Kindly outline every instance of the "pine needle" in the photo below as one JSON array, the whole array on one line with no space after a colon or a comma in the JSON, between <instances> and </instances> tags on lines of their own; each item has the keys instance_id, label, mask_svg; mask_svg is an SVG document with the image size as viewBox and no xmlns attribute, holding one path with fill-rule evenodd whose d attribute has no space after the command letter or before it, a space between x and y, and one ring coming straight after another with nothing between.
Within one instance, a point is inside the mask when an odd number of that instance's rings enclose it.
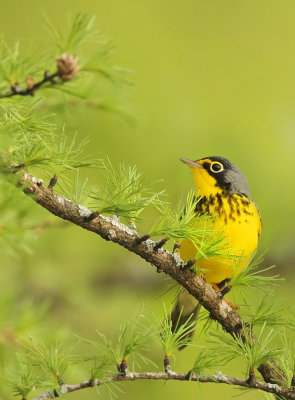
<instances>
[{"instance_id":1,"label":"pine needle","mask_svg":"<svg viewBox=\"0 0 295 400\"><path fill-rule=\"evenodd\" d=\"M161 214L150 231L150 236L157 236L169 238L175 242L184 240L188 240L192 242L196 248L196 261L209 258L216 257L223 258L225 263L229 263L233 260L238 260L239 256L231 254L228 240L224 238L223 231L215 229L215 217L204 214L196 214L195 210L200 199L200 197L195 196L195 191L188 192L184 207L182 199L180 200L176 209L172 209L169 203L163 203L156 205Z\"/></svg>"},{"instance_id":2,"label":"pine needle","mask_svg":"<svg viewBox=\"0 0 295 400\"><path fill-rule=\"evenodd\" d=\"M68 26L68 34L66 34L56 27L45 13L43 13L43 17L47 28L53 39L57 48L58 48L61 53L65 53L66 52L71 54L76 55L79 50L87 44L91 42L93 43L97 37L98 31L95 27L96 20L95 16L90 16L81 13L77 13L72 21L70 19Z\"/></svg>"},{"instance_id":3,"label":"pine needle","mask_svg":"<svg viewBox=\"0 0 295 400\"><path fill-rule=\"evenodd\" d=\"M204 374L208 373L208 369L212 368L216 368L221 362L218 358L218 352L213 352L207 347L203 347L197 354L192 368L191 371L192 372L198 375Z\"/></svg>"},{"instance_id":4,"label":"pine needle","mask_svg":"<svg viewBox=\"0 0 295 400\"><path fill-rule=\"evenodd\" d=\"M250 370L253 370L270 359L277 359L282 354L282 350L271 344L276 334L273 329L267 329L266 323L264 323L261 328L255 340L253 338L251 330L245 326L242 327L243 340L241 335L235 335L232 337L222 332L211 332L211 337L210 342L217 344L217 350L224 360L224 362L228 362L236 358L241 358L246 362L248 374Z\"/></svg>"},{"instance_id":5,"label":"pine needle","mask_svg":"<svg viewBox=\"0 0 295 400\"><path fill-rule=\"evenodd\" d=\"M196 322L192 320L192 316L186 320L184 324L180 325L179 322L180 322L181 314L179 316L178 320L174 329L170 315L171 315L171 308L168 313L164 304L164 320L160 322L160 335L162 348L165 356L169 357L175 353L179 349L186 346L191 345L191 339L190 334L195 330Z\"/></svg>"},{"instance_id":6,"label":"pine needle","mask_svg":"<svg viewBox=\"0 0 295 400\"><path fill-rule=\"evenodd\" d=\"M41 380L45 377L36 377L33 373L32 367L24 364L20 364L21 371L17 373L18 372L9 373L7 380L9 385L12 389L15 396L19 396L23 399L27 398L29 394L34 391L41 386L43 386L43 381Z\"/></svg>"},{"instance_id":7,"label":"pine needle","mask_svg":"<svg viewBox=\"0 0 295 400\"><path fill-rule=\"evenodd\" d=\"M255 257L256 253L254 253L247 265L242 271L238 271L232 276L231 283L232 287L250 287L252 288L259 287L260 289L269 291L274 286L278 286L278 283L284 279L278 274L270 276L261 275L275 268L275 266L263 267L258 266L262 263L265 252Z\"/></svg>"},{"instance_id":8,"label":"pine needle","mask_svg":"<svg viewBox=\"0 0 295 400\"><path fill-rule=\"evenodd\" d=\"M59 387L60 382L63 380L63 376L69 365L74 362L73 357L72 357L65 353L61 346L62 345L54 346L47 346L43 343L38 343L34 341L30 336L27 342L18 342L23 346L27 353L26 364L32 367L36 367L51 378L51 382L53 386Z\"/></svg>"},{"instance_id":9,"label":"pine needle","mask_svg":"<svg viewBox=\"0 0 295 400\"><path fill-rule=\"evenodd\" d=\"M40 100L32 102L24 101L24 99L13 100L11 98L7 99L1 99L0 106L0 124L1 134L6 135L12 135L15 139L15 144L21 145L24 133L29 133L38 135L43 134L50 134L54 132L56 128L51 115L42 116L37 110Z\"/></svg>"},{"instance_id":10,"label":"pine needle","mask_svg":"<svg viewBox=\"0 0 295 400\"><path fill-rule=\"evenodd\" d=\"M19 41L14 42L12 46L7 44L3 37L0 37L0 83L1 93L16 82L23 82L29 76L40 77L40 76L48 66L48 58L51 56L44 46L27 46L26 51L22 51L21 44Z\"/></svg>"},{"instance_id":11,"label":"pine needle","mask_svg":"<svg viewBox=\"0 0 295 400\"><path fill-rule=\"evenodd\" d=\"M93 207L97 209L101 213L103 213L120 216L128 220L138 219L141 212L150 204L158 204L162 201L158 198L163 192L152 193L143 187L142 182L142 175L135 166L130 166L125 163L120 164L117 170L111 164L110 160L108 160L104 167L105 184L99 191L90 193L89 197L95 200L93 203Z\"/></svg>"},{"instance_id":12,"label":"pine needle","mask_svg":"<svg viewBox=\"0 0 295 400\"><path fill-rule=\"evenodd\" d=\"M77 140L77 134L74 134L71 140L64 132L58 134L40 134L38 135L27 132L24 136L22 144L18 147L15 143L16 148L7 158L10 164L15 165L24 164L28 171L34 171L34 168L48 172L48 169L55 173L61 174L65 172L87 167L90 168L102 168L103 166L102 161L95 156L87 154L84 149L88 142L86 138L79 143Z\"/></svg>"},{"instance_id":13,"label":"pine needle","mask_svg":"<svg viewBox=\"0 0 295 400\"><path fill-rule=\"evenodd\" d=\"M103 360L112 365L119 365L124 360L129 360L131 356L135 364L139 366L139 359L146 364L153 363L143 354L149 350L148 339L154 334L154 330L153 326L147 326L141 322L143 317L139 311L135 318L130 320L124 324L121 325L115 341L112 341L103 334L98 331L97 330L98 340L90 340L79 337L81 340L86 342L97 351L97 354L92 355L87 358L89 360L96 360L100 362Z\"/></svg>"},{"instance_id":14,"label":"pine needle","mask_svg":"<svg viewBox=\"0 0 295 400\"><path fill-rule=\"evenodd\" d=\"M251 294L251 296L247 296L247 302L241 313L245 320L249 321L252 326L262 325L266 322L269 327L286 327L286 329L290 329L294 330L295 326L294 311L290 310L289 306L281 304L280 300L277 295L273 292L261 292L261 289L256 289L255 294Z\"/></svg>"},{"instance_id":15,"label":"pine needle","mask_svg":"<svg viewBox=\"0 0 295 400\"><path fill-rule=\"evenodd\" d=\"M287 334L284 329L281 334L281 340L284 351L280 356L278 360L278 363L281 369L277 371L281 376L282 382L283 387L291 387L293 377L295 376L295 344L293 339Z\"/></svg>"}]
</instances>

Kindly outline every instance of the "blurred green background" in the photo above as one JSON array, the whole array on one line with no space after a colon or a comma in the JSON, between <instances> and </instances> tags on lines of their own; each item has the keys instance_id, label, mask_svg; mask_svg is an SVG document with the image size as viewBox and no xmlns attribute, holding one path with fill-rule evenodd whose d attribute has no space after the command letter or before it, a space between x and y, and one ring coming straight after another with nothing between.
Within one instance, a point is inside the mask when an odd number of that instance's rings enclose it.
<instances>
[{"instance_id":1,"label":"blurred green background","mask_svg":"<svg viewBox=\"0 0 295 400\"><path fill-rule=\"evenodd\" d=\"M260 243L260 250L268 249L265 265L277 264L279 272L286 280L278 291L278 297L286 297L287 304L292 300L294 276L293 266L295 258L294 242L295 232L294 182L295 116L295 4L293 0L287 1L185 0L181 2L173 0L113 0L105 1L89 0L39 1L1 0L1 30L6 39L40 43L48 37L41 15L41 8L59 26L63 26L67 21L69 11L72 15L79 11L96 14L99 28L113 39L116 46L114 60L116 64L133 69L131 78L136 84L121 101L136 118L132 124L118 116L103 112L76 108L64 114L64 122L69 129L77 130L80 137L89 136L92 151L104 157L108 155L115 164L125 160L138 166L143 173L146 183L163 179L159 186L165 189L173 203L192 187L192 179L188 169L178 161L180 157L195 159L210 155L220 155L228 158L238 165L247 177L255 202L259 205L263 221L263 233ZM20 258L5 261L1 278L3 292L10 295L17 307L1 306L3 315L1 340L4 348L14 335L24 335L30 325L30 331L45 338L49 335L71 340L71 331L93 338L95 329L111 334L129 315L133 316L139 304L145 304L144 314L151 319L153 313L161 315L162 299L158 297L168 285L167 281L137 257L116 246L74 226L45 229L32 246L33 254L22 254ZM139 382L124 385L119 397L123 399L149 399L153 396L161 399L194 398L210 399L214 394L221 400L230 398L237 392L225 386L210 384L205 385L171 382L167 383ZM194 349L188 349L177 357L175 368L179 370L189 369L194 356ZM31 298L36 305L47 302L48 308L40 319L27 300ZM67 395L81 400L86 395L91 399L96 397L95 390ZM262 397L256 393L246 393L241 398L250 399ZM36 212L49 219L48 213L36 207ZM155 344L155 360L161 363L158 348ZM235 375L235 367L227 371ZM102 389L102 398L107 397Z\"/></svg>"}]
</instances>

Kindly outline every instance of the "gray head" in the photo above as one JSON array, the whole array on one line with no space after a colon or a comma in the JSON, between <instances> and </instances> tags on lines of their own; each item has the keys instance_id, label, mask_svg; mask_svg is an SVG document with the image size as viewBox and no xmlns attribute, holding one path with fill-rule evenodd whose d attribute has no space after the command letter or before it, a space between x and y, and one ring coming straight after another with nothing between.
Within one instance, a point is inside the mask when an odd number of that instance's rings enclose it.
<instances>
[{"instance_id":1,"label":"gray head","mask_svg":"<svg viewBox=\"0 0 295 400\"><path fill-rule=\"evenodd\" d=\"M232 162L225 158L218 156L210 156L194 161L189 160L185 159L180 159L192 168L203 168L207 171L209 175L213 177L216 182L214 186L217 186L227 193L235 193L244 195L248 197L250 196L250 191L245 177L241 171Z\"/></svg>"}]
</instances>

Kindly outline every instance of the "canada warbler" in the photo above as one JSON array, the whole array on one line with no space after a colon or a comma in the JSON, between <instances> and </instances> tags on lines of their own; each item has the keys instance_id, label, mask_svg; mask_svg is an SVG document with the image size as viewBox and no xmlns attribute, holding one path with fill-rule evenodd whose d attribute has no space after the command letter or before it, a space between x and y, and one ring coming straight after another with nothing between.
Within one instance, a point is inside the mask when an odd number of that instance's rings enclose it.
<instances>
[{"instance_id":1,"label":"canada warbler","mask_svg":"<svg viewBox=\"0 0 295 400\"><path fill-rule=\"evenodd\" d=\"M238 273L245 268L250 257L256 249L261 231L261 220L258 208L250 198L250 193L245 176L232 162L225 158L217 156L203 158L196 161L181 159L192 171L197 193L200 198L196 206L195 214L205 214L214 219L214 231L222 232L227 242L228 257L223 257L202 258L197 261L197 265L204 271L204 279L218 291L232 278L233 273ZM197 318L200 308L199 302L184 289L179 295L171 314L173 329L182 324L190 318L192 320ZM195 260L198 253L197 247L191 240L184 240L180 243L179 254L184 261Z\"/></svg>"}]
</instances>

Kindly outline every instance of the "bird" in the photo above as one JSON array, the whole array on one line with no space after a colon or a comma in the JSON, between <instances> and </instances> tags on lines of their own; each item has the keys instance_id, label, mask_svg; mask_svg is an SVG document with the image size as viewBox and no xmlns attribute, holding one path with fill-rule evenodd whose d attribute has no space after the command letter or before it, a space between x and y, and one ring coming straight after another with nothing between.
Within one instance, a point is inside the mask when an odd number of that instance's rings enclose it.
<instances>
[{"instance_id":1,"label":"bird","mask_svg":"<svg viewBox=\"0 0 295 400\"><path fill-rule=\"evenodd\" d=\"M185 239L178 244L180 258L186 262L193 260L201 270L205 271L203 276L207 283L219 291L229 282L233 275L243 270L246 266L257 247L262 228L260 213L257 205L251 200L249 187L245 177L238 167L229 160L220 156L210 156L195 161L184 158L179 159L191 169L198 199L195 211L195 215L208 215L208 219L214 217L214 230L218 235L222 231L227 244L227 250L230 256L224 258L216 256L211 258L201 258L195 261L198 254L198 248L191 240ZM187 321L196 321L201 307L197 300L184 289L179 294L171 313L172 330L176 330ZM189 337L193 337L194 331L190 331ZM234 308L233 303L228 303Z\"/></svg>"}]
</instances>

